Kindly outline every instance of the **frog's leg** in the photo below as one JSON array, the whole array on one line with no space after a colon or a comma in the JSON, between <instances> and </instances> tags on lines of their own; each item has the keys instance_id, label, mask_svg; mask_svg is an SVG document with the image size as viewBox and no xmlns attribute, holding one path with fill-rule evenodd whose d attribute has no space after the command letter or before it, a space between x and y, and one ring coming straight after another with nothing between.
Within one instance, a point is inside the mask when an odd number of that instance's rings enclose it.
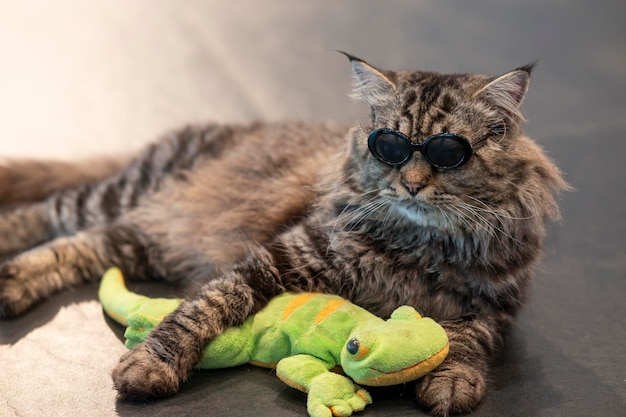
<instances>
[{"instance_id":1,"label":"frog's leg","mask_svg":"<svg viewBox=\"0 0 626 417\"><path fill-rule=\"evenodd\" d=\"M371 396L363 389L344 376L329 371L335 365L306 354L301 354L282 359L277 366L277 375L283 382L292 387L308 393L307 409L311 417L327 417L334 416L338 417L349 416L355 411L362 411L367 404L372 402Z\"/></svg>"},{"instance_id":2,"label":"frog's leg","mask_svg":"<svg viewBox=\"0 0 626 417\"><path fill-rule=\"evenodd\" d=\"M163 316L150 314L144 312L138 311L129 314L127 318L127 327L124 335L126 339L125 345L130 349L135 348L133 347L144 340L152 330L163 318Z\"/></svg>"}]
</instances>

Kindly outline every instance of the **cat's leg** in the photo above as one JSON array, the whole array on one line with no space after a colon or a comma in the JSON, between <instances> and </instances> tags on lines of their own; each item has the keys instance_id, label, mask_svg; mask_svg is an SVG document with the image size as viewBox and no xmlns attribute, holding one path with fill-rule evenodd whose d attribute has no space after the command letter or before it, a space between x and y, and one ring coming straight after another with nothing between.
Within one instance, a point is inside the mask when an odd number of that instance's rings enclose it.
<instances>
[{"instance_id":1,"label":"cat's leg","mask_svg":"<svg viewBox=\"0 0 626 417\"><path fill-rule=\"evenodd\" d=\"M0 256L5 257L11 254L33 247L54 237L55 231L50 219L48 211L45 203L34 203L29 205L17 207L7 211L0 213Z\"/></svg>"},{"instance_id":2,"label":"cat's leg","mask_svg":"<svg viewBox=\"0 0 626 417\"><path fill-rule=\"evenodd\" d=\"M117 266L132 278L164 277L164 272L159 247L152 242L139 228L124 224L114 224L108 226L86 230L71 236L58 238L48 243L22 253L0 265L0 318L14 317L20 315L34 304L67 287L99 279L106 269L112 266Z\"/></svg>"},{"instance_id":3,"label":"cat's leg","mask_svg":"<svg viewBox=\"0 0 626 417\"><path fill-rule=\"evenodd\" d=\"M121 215L136 206L143 197L158 188L160 178L153 174L152 166L158 152L154 151L134 161L119 174L96 183L84 183L75 188L62 191L51 196L41 202L18 206L0 213L0 255L19 252L33 247L56 237L70 235L84 229L113 222Z\"/></svg>"},{"instance_id":4,"label":"cat's leg","mask_svg":"<svg viewBox=\"0 0 626 417\"><path fill-rule=\"evenodd\" d=\"M56 161L19 160L4 162L0 166L0 256L5 256L25 250L63 234L77 230L74 218L81 216L81 211L76 201L86 202L89 194L96 188L92 186L119 172L128 158L121 157L116 159L101 158L75 163Z\"/></svg>"},{"instance_id":5,"label":"cat's leg","mask_svg":"<svg viewBox=\"0 0 626 417\"><path fill-rule=\"evenodd\" d=\"M489 369L492 360L502 345L502 337L493 323L475 318L469 318L465 320L443 321L439 322L446 331L448 335L450 346L449 354L441 365L418 382L417 387L417 401L435 416L446 416L470 412L479 404L485 393Z\"/></svg>"},{"instance_id":6,"label":"cat's leg","mask_svg":"<svg viewBox=\"0 0 626 417\"><path fill-rule=\"evenodd\" d=\"M116 180L109 179L96 184L82 184L77 188L58 193L48 198L44 201L16 207L0 213L0 256L19 252L29 249L54 238L73 234L81 230L110 223L131 207L129 203L120 199L119 192L124 190L120 185L125 179L121 178Z\"/></svg>"},{"instance_id":7,"label":"cat's leg","mask_svg":"<svg viewBox=\"0 0 626 417\"><path fill-rule=\"evenodd\" d=\"M87 228L111 223L140 204L145 198L158 191L168 179L184 181L184 175L204 156L216 158L234 145L234 129L216 125L201 127L189 127L173 133L148 147L116 174L97 182L82 183L74 188L64 190L50 196L45 201L17 207L0 212L0 256L25 250L56 237L72 234Z\"/></svg>"},{"instance_id":8,"label":"cat's leg","mask_svg":"<svg viewBox=\"0 0 626 417\"><path fill-rule=\"evenodd\" d=\"M164 319L152 332L145 341L124 355L112 374L114 385L121 398L137 400L174 395L179 389L180 384L189 376L192 369L198 364L205 346L228 327L241 324L247 317L261 309L271 297L286 290L274 261L274 257L266 249L258 248L253 250L247 259L236 265L232 271L206 283L200 290L196 296L183 302L178 309Z\"/></svg>"},{"instance_id":9,"label":"cat's leg","mask_svg":"<svg viewBox=\"0 0 626 417\"><path fill-rule=\"evenodd\" d=\"M101 157L75 162L27 159L7 160L0 161L0 207L42 201L55 193L74 188L89 182L93 183L114 175L118 172L128 163L129 157L119 156L115 158L107 158Z\"/></svg>"}]
</instances>

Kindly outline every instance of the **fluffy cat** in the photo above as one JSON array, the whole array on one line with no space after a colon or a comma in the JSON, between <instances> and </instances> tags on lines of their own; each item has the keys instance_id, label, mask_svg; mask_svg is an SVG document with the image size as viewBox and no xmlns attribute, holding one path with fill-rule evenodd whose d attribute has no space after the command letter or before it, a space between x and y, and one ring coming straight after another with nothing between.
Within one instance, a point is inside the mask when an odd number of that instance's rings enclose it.
<instances>
[{"instance_id":1,"label":"fluffy cat","mask_svg":"<svg viewBox=\"0 0 626 417\"><path fill-rule=\"evenodd\" d=\"M417 71L382 71L349 54L357 83L354 95L370 104L371 120L351 128L339 125L291 123L187 127L156 142L129 161L104 161L96 168L29 161L6 163L0 168L0 195L6 207L0 217L0 254L18 253L0 266L0 318L16 317L54 292L99 278L108 266L117 266L133 279L177 279L203 282L200 290L160 324L145 342L123 356L112 377L121 399L145 399L175 394L196 364L203 347L227 327L241 323L274 296L287 290L337 293L383 317L402 304L415 305L442 324L450 336L450 353L443 365L417 383L417 401L436 415L467 412L476 407L485 393L490 361L501 347L503 333L527 297L533 269L539 258L548 220L559 216L554 194L567 187L556 167L522 131L521 105L529 83L531 65L494 77L477 74L442 74Z\"/></svg>"}]
</instances>

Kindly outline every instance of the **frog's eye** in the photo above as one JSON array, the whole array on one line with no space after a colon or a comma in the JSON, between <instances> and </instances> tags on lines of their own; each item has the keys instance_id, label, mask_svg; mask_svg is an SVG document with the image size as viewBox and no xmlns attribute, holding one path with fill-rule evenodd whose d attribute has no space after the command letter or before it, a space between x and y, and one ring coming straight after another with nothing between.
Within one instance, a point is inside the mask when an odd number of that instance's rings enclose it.
<instances>
[{"instance_id":1,"label":"frog's eye","mask_svg":"<svg viewBox=\"0 0 626 417\"><path fill-rule=\"evenodd\" d=\"M359 351L360 343L357 338L353 338L348 341L346 348L348 352L352 355L356 355Z\"/></svg>"},{"instance_id":2,"label":"frog's eye","mask_svg":"<svg viewBox=\"0 0 626 417\"><path fill-rule=\"evenodd\" d=\"M368 348L360 343L360 341L356 338L351 338L346 345L346 349L351 356L355 360L360 360L367 356L369 352Z\"/></svg>"}]
</instances>

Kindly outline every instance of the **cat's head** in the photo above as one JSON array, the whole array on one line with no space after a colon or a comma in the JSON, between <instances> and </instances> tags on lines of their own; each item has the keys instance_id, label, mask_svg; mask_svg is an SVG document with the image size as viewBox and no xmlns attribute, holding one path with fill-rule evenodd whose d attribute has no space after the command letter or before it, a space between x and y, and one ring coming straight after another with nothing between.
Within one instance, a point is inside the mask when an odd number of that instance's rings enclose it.
<instances>
[{"instance_id":1,"label":"cat's head","mask_svg":"<svg viewBox=\"0 0 626 417\"><path fill-rule=\"evenodd\" d=\"M552 192L566 186L558 170L535 144L523 134L521 106L529 85L532 65L519 68L497 77L475 74L442 74L418 71L382 71L355 57L349 55L356 79L355 98L365 100L371 108L371 123L352 129L350 154L343 167L346 179L360 196L358 204L376 207L377 215L388 218L401 217L425 226L453 229L463 228L476 231L482 228L492 233L508 219L534 217L543 222L546 216L558 215Z\"/></svg>"}]
</instances>

